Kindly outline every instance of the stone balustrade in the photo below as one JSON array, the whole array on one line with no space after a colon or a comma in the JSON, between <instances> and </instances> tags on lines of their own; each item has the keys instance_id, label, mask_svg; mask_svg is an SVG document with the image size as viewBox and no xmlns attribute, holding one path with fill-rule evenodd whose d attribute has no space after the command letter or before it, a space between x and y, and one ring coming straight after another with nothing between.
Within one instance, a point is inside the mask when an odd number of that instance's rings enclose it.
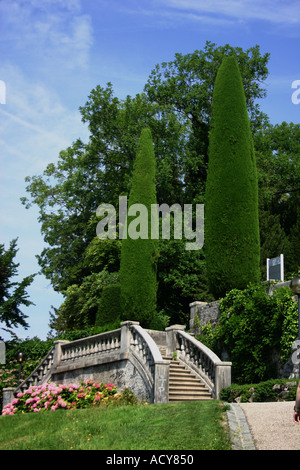
<instances>
[{"instance_id":1,"label":"stone balustrade","mask_svg":"<svg viewBox=\"0 0 300 470\"><path fill-rule=\"evenodd\" d=\"M219 398L221 388L229 386L231 379L231 363L222 361L208 348L184 331L185 327L181 325L174 325L167 328L164 332L147 330L143 329L138 322L130 321L121 322L121 328L116 330L73 341L55 341L54 346L41 363L30 376L15 389L3 389L3 406L11 401L19 391L23 392L32 385L39 385L50 381L58 383L79 383L87 378L99 382L113 382L119 390L126 387L130 388L138 398L145 400L151 403L167 403L169 390L169 372L170 360L163 359L159 348L163 349L170 358L176 350L180 360L191 370L203 380L215 398Z\"/></svg>"},{"instance_id":2,"label":"stone balustrade","mask_svg":"<svg viewBox=\"0 0 300 470\"><path fill-rule=\"evenodd\" d=\"M219 398L221 389L231 385L231 367L232 363L221 361L219 357L203 344L192 336L183 331L179 330L177 331L178 351L178 358L197 374L206 385L214 398Z\"/></svg>"},{"instance_id":3,"label":"stone balustrade","mask_svg":"<svg viewBox=\"0 0 300 470\"><path fill-rule=\"evenodd\" d=\"M72 362L80 360L85 357L93 357L97 355L102 355L106 353L108 354L119 349L120 349L121 339L121 329L118 329L105 333L61 344L61 350L60 363L63 365Z\"/></svg>"}]
</instances>

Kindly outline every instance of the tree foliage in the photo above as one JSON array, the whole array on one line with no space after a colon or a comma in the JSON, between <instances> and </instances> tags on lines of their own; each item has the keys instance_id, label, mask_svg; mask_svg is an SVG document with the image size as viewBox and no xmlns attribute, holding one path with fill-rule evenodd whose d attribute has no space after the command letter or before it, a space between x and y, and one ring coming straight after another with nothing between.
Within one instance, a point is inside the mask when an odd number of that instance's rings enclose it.
<instances>
[{"instance_id":1,"label":"tree foliage","mask_svg":"<svg viewBox=\"0 0 300 470\"><path fill-rule=\"evenodd\" d=\"M82 330L91 327L95 324L97 313L101 300L102 293L105 286L118 282L118 274L114 273L108 273L105 269L103 271L86 276L81 284L75 284L70 286L63 292L65 299L59 308L50 313L50 321L49 325L52 330L55 330L59 336L69 330Z\"/></svg>"},{"instance_id":2,"label":"tree foliage","mask_svg":"<svg viewBox=\"0 0 300 470\"><path fill-rule=\"evenodd\" d=\"M120 319L121 315L120 292L121 288L119 283L111 284L104 287L103 290L96 317L95 326L103 326L108 324L113 323Z\"/></svg>"},{"instance_id":3,"label":"tree foliage","mask_svg":"<svg viewBox=\"0 0 300 470\"><path fill-rule=\"evenodd\" d=\"M22 311L20 307L34 305L32 301L29 300L29 296L26 290L27 288L33 281L35 274L27 276L20 282L13 279L18 275L18 269L19 263L14 262L14 259L17 253L17 239L15 239L10 242L10 247L6 250L4 244L0 244L0 321L4 323L8 328L21 326L25 328L29 326L26 320L27 316Z\"/></svg>"},{"instance_id":4,"label":"tree foliage","mask_svg":"<svg viewBox=\"0 0 300 470\"><path fill-rule=\"evenodd\" d=\"M237 62L234 56L224 58L217 75L213 94L211 128L210 132L208 173L206 186L205 209L205 254L209 285L211 291L217 298L221 297L233 288L245 288L249 282L259 282L259 256L260 248L258 222L258 197L256 165L251 134L242 81Z\"/></svg>"},{"instance_id":5,"label":"tree foliage","mask_svg":"<svg viewBox=\"0 0 300 470\"><path fill-rule=\"evenodd\" d=\"M243 86L252 129L260 128L266 117L260 110L257 100L266 96L266 91L262 85L268 74L267 64L269 59L269 53L261 55L259 45L252 47L245 51L241 48L228 45L218 47L213 43L207 41L203 50L196 50L192 53L184 55L177 52L173 61L155 66L144 89L152 102L159 104L161 108L167 107L173 109L189 130L187 134L185 152L182 158L182 163L184 178L184 193L186 202L203 202L208 160L208 137L211 115L213 90L217 72L225 56L233 55L237 59L242 77Z\"/></svg>"},{"instance_id":6,"label":"tree foliage","mask_svg":"<svg viewBox=\"0 0 300 470\"><path fill-rule=\"evenodd\" d=\"M38 205L41 230L46 246L37 256L42 273L49 279L54 289L67 295L67 290L71 285L81 286L90 275L106 270L110 273L119 272L121 240L99 240L96 236L96 209L102 202L117 206L119 195L129 195L131 178L138 142L142 129L148 126L151 130L156 161L156 186L157 202L169 204L204 203L208 157L208 135L210 123L213 87L217 71L224 56L232 55L236 57L240 69L257 157L262 251L261 256L261 272L265 278L265 257L277 256L281 238L284 242L287 274L295 271L299 263L299 217L293 209L299 204L296 179L299 169L299 125L291 124L272 126L260 109L259 102L265 95L264 81L267 77L269 54L262 54L258 45L245 50L228 45L222 46L207 42L203 49L187 54L175 54L174 60L155 66L141 94L123 99L116 97L111 83L96 86L80 110L83 122L89 127L90 135L87 143L77 140L59 154L57 161L48 165L42 175L27 177L27 196L22 199L25 206ZM202 250L192 255L185 250L184 243L162 243L159 263L157 309L176 323L184 318L188 321L189 302L195 300L212 300L208 292L205 258ZM270 227L280 227L277 237L273 232L270 241ZM92 289L89 295L94 295L96 291ZM66 315L72 314L65 309Z\"/></svg>"},{"instance_id":7,"label":"tree foliage","mask_svg":"<svg viewBox=\"0 0 300 470\"><path fill-rule=\"evenodd\" d=\"M275 361L276 356L275 351L279 352L279 356L281 360L281 365L285 364L292 352L292 344L297 336L297 305L289 288L274 289L272 296L267 294L266 285L255 284L243 290L233 289L220 301L220 315L218 324L209 340L211 348L220 355L226 351L232 364L233 381L240 383L253 383L278 377L278 365ZM207 341L204 336L201 341Z\"/></svg>"},{"instance_id":8,"label":"tree foliage","mask_svg":"<svg viewBox=\"0 0 300 470\"><path fill-rule=\"evenodd\" d=\"M132 183L128 203L128 214L135 204L143 205L145 214L140 211L139 216L133 215L127 215L127 237L122 241L120 271L121 292L120 297L122 312L122 319L139 321L145 327L149 327L156 311L157 281L156 277L157 273L157 241L151 237L151 206L156 204L155 154L154 153L151 132L149 128L144 128L141 133L132 178ZM131 224L136 223L137 219L139 220L137 234L138 238L134 239L130 233Z\"/></svg>"}]
</instances>

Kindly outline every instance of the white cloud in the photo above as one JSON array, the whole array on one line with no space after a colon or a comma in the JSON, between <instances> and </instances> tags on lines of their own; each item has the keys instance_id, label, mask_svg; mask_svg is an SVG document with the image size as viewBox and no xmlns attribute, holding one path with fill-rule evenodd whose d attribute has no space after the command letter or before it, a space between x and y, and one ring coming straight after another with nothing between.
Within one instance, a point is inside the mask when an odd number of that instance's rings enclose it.
<instances>
[{"instance_id":1,"label":"white cloud","mask_svg":"<svg viewBox=\"0 0 300 470\"><path fill-rule=\"evenodd\" d=\"M75 0L64 1L60 0L44 0L40 1L32 0L15 0L13 1L0 3L0 9L2 16L2 42L5 48L12 44L14 49L28 53L30 50L30 56L38 58L43 63L50 60L61 64L65 68L87 67L90 50L93 43L93 30L90 15L80 13L80 4Z\"/></svg>"},{"instance_id":2,"label":"white cloud","mask_svg":"<svg viewBox=\"0 0 300 470\"><path fill-rule=\"evenodd\" d=\"M260 0L212 0L208 1L204 0L156 0L158 15L161 7L164 10L169 7L179 11L184 15L193 14L190 18L198 19L197 17L206 22L210 20L212 23L214 18L218 21L227 21L235 19L239 21L250 20L265 20L275 24L298 25L300 21L300 17L299 0L294 0L284 1L278 0L266 0L263 2ZM223 17L220 19L220 14Z\"/></svg>"}]
</instances>

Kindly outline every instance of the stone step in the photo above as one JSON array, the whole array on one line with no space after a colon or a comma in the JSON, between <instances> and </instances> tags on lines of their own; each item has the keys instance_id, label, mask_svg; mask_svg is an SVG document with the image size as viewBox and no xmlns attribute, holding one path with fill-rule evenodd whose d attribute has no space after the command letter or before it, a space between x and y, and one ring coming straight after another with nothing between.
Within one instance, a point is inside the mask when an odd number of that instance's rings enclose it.
<instances>
[{"instance_id":1,"label":"stone step","mask_svg":"<svg viewBox=\"0 0 300 470\"><path fill-rule=\"evenodd\" d=\"M185 365L178 360L175 360L168 356L164 356L163 359L170 360L169 385L169 402L187 401L206 400L212 399L211 394L202 381L197 377L189 370L185 366Z\"/></svg>"},{"instance_id":2,"label":"stone step","mask_svg":"<svg viewBox=\"0 0 300 470\"><path fill-rule=\"evenodd\" d=\"M178 390L169 390L169 396L174 397L174 396L183 397L200 397L211 396L209 392L206 390L205 389L201 390L192 390L186 389L184 390L180 389Z\"/></svg>"},{"instance_id":3,"label":"stone step","mask_svg":"<svg viewBox=\"0 0 300 470\"><path fill-rule=\"evenodd\" d=\"M199 386L204 387L205 385L198 379L187 377L184 381L184 383L188 386ZM183 382L182 378L180 377L176 377L170 376L169 379L169 384L177 385L180 384L180 386Z\"/></svg>"},{"instance_id":4,"label":"stone step","mask_svg":"<svg viewBox=\"0 0 300 470\"><path fill-rule=\"evenodd\" d=\"M169 382L169 390L182 390L183 388L190 391L194 390L198 391L199 390L206 390L206 388L204 384L202 383L190 383L185 381L183 382L175 382L172 380L170 381Z\"/></svg>"}]
</instances>

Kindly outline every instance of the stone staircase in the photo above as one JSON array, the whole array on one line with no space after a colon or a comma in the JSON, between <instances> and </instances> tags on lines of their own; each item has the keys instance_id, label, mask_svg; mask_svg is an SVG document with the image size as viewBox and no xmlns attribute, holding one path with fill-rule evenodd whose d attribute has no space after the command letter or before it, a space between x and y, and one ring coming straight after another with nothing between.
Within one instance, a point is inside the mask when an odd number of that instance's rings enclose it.
<instances>
[{"instance_id":1,"label":"stone staircase","mask_svg":"<svg viewBox=\"0 0 300 470\"><path fill-rule=\"evenodd\" d=\"M171 357L164 354L163 355L164 351L162 351L162 355L163 359L170 360L169 385L169 402L188 401L192 401L207 400L212 399L211 393L206 387L202 381L198 378L189 370L185 366L180 360L176 359L176 360Z\"/></svg>"}]
</instances>

